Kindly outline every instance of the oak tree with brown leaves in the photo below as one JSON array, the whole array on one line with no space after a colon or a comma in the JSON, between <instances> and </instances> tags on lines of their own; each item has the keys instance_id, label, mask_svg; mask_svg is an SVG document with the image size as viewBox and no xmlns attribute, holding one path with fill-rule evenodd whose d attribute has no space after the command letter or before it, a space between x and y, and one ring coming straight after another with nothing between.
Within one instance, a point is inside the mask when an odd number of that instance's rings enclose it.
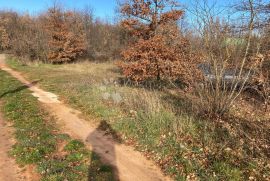
<instances>
[{"instance_id":1,"label":"oak tree with brown leaves","mask_svg":"<svg viewBox=\"0 0 270 181\"><path fill-rule=\"evenodd\" d=\"M120 9L122 16L123 14L124 19L121 24L124 28L128 30L133 38L128 49L122 52L123 57L123 61L118 64L122 69L125 76L132 80L139 82L151 79L162 80L173 80L171 81L179 80L188 85L192 84L192 79L196 73L196 61L195 55L191 53L189 43L180 33L179 27L177 26L177 22L182 16L184 12L178 9L178 3L173 0L129 0L121 4Z\"/></svg>"},{"instance_id":2,"label":"oak tree with brown leaves","mask_svg":"<svg viewBox=\"0 0 270 181\"><path fill-rule=\"evenodd\" d=\"M55 7L50 9L49 9L47 14L46 21L46 25L45 25L47 33L49 37L49 43L48 41L49 47L48 60L52 63L66 63L74 61L77 58L83 55L86 49L83 30L82 23L76 19L74 12L64 12L59 8ZM71 27L76 27L76 29L71 29ZM73 31L76 30L76 32Z\"/></svg>"}]
</instances>

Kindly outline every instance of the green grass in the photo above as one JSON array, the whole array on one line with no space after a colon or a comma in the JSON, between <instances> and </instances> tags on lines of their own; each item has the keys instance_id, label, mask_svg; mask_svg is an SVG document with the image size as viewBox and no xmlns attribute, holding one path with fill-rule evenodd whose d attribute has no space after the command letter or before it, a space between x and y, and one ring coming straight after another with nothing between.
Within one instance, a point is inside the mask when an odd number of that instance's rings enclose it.
<instances>
[{"instance_id":1,"label":"green grass","mask_svg":"<svg viewBox=\"0 0 270 181\"><path fill-rule=\"evenodd\" d=\"M151 90L114 83L121 77L116 68L112 63L85 63L62 65L31 64L24 66L14 60L10 60L9 65L13 68L23 72L29 79L34 80L40 79L39 85L43 88L58 94L60 98L75 108L83 112L85 118L91 120L96 120L97 125L100 120L106 120L117 133L121 134L122 138L130 143L134 143L135 148L144 152L159 165L168 174L169 174L177 180L199 179L197 180L247 180L253 177L259 180L266 180L270 178L269 157L263 151L259 151L254 148L254 144L244 136L243 132L254 138L259 135L254 126L251 130L244 129L247 122L239 122L235 121L235 124L224 124L197 117L193 112L192 106L186 98L179 95L163 91ZM107 101L103 97L104 93L114 93L118 93L123 97L123 101L119 104L115 103L110 97ZM269 134L266 132L262 132L262 136L257 139L267 140Z\"/></svg>"},{"instance_id":2,"label":"green grass","mask_svg":"<svg viewBox=\"0 0 270 181\"><path fill-rule=\"evenodd\" d=\"M15 136L17 141L10 153L15 157L17 162L21 165L34 164L43 181L80 180L113 180L112 170L110 167L103 165L95 154L87 150L82 142L77 140L73 140L67 135L60 133L54 125L54 119L48 115L45 111L41 109L38 102L22 84L2 71L0 71L0 76L1 80L0 89L1 101L3 105L2 110L6 118L12 122L15 129ZM64 145L64 149L61 150L60 145ZM105 167L110 169L102 169Z\"/></svg>"}]
</instances>

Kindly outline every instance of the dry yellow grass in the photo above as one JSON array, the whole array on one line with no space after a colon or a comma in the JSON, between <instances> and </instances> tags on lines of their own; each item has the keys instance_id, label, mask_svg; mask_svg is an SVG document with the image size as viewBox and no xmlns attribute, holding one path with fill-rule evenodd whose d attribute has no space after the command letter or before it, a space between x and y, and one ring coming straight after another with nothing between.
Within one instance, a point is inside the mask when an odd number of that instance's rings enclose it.
<instances>
[{"instance_id":1,"label":"dry yellow grass","mask_svg":"<svg viewBox=\"0 0 270 181\"><path fill-rule=\"evenodd\" d=\"M267 154L267 146L269 146L270 131L269 126L269 120L258 111L251 117L246 113L244 113L244 119L239 117L234 113L226 120L219 120L213 121L206 119L202 119L195 114L196 108L192 102L193 97L177 91L164 91L147 89L126 84L122 80L119 71L113 63L98 63L84 62L76 64L62 65L47 65L41 64L22 66L17 61L11 61L10 65L23 72L33 80L38 79L42 79L40 86L49 91L56 93L64 100L71 105L83 112L85 117L93 116L98 120L105 120L110 123L115 130L122 135L124 139L135 144L139 150L144 151L148 157L150 157L157 162L165 172L175 176L176 180L183 180L189 177L201 179L224 180L245 180L252 177L262 180L270 177L270 168L266 166L269 162L269 154ZM120 103L114 99L118 95L122 96ZM240 111L243 106L236 105ZM252 118L252 121L246 118Z\"/></svg>"}]
</instances>

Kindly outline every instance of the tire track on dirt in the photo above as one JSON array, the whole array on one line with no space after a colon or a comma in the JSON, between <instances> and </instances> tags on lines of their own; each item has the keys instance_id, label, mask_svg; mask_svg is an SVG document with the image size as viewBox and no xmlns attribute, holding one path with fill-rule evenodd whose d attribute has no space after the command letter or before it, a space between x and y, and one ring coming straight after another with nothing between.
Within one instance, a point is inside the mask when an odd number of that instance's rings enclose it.
<instances>
[{"instance_id":1,"label":"tire track on dirt","mask_svg":"<svg viewBox=\"0 0 270 181\"><path fill-rule=\"evenodd\" d=\"M12 147L15 143L16 142L13 137L13 130L9 124L4 120L2 115L0 111L0 181L35 181L39 180L39 176L35 173L34 174L34 170L35 169L30 166L25 167L23 168L19 168L19 167L16 163L15 159L11 158L8 153L11 149Z\"/></svg>"},{"instance_id":2,"label":"tire track on dirt","mask_svg":"<svg viewBox=\"0 0 270 181\"><path fill-rule=\"evenodd\" d=\"M14 159L9 156L8 153L11 149L12 145L14 144L14 140L12 140L12 133L11 128L7 125L2 116L0 112L0 181L6 181L4 180L12 181L16 181L23 180L19 174L20 171Z\"/></svg>"}]
</instances>

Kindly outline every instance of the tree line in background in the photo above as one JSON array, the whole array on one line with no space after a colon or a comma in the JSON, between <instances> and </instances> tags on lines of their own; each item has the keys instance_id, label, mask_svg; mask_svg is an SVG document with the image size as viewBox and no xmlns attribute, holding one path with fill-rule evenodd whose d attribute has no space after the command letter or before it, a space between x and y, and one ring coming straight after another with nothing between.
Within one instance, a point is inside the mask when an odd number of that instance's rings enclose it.
<instances>
[{"instance_id":1,"label":"tree line in background","mask_svg":"<svg viewBox=\"0 0 270 181\"><path fill-rule=\"evenodd\" d=\"M38 60L48 63L67 63L76 61L78 58L103 59L112 59L119 57L121 47L125 45L125 32L119 25L103 21L94 17L90 8L80 11L74 11L66 10L60 6L56 5L47 10L47 11L36 16L31 16L28 14L18 14L17 12L9 11L0 11L0 50L12 53L18 56L34 61Z\"/></svg>"},{"instance_id":2,"label":"tree line in background","mask_svg":"<svg viewBox=\"0 0 270 181\"><path fill-rule=\"evenodd\" d=\"M255 88L264 99L265 106L269 105L270 90L269 86L270 54L270 33L269 22L270 4L260 0L239 0L228 9L233 10L237 17L237 22L224 16L224 11L214 1L202 0L194 0L190 7L183 9L177 0L126 0L119 3L120 22L110 23L95 19L91 11L74 11L66 10L55 5L37 16L21 15L11 11L0 11L0 49L31 60L38 60L48 63L66 63L73 62L81 58L86 58L98 60L115 59L122 59L117 64L127 78L137 83L167 81L175 83L179 82L188 88L197 89L197 94L201 99L201 106L207 114L221 115L226 112L247 84L249 75L254 75L254 80L258 86ZM180 24L188 18L184 15L187 11L191 17L193 26L187 26L185 32ZM226 79L227 72L231 72L235 75L229 86ZM206 78L205 71L214 78ZM200 65L208 70L201 71Z\"/></svg>"}]
</instances>

